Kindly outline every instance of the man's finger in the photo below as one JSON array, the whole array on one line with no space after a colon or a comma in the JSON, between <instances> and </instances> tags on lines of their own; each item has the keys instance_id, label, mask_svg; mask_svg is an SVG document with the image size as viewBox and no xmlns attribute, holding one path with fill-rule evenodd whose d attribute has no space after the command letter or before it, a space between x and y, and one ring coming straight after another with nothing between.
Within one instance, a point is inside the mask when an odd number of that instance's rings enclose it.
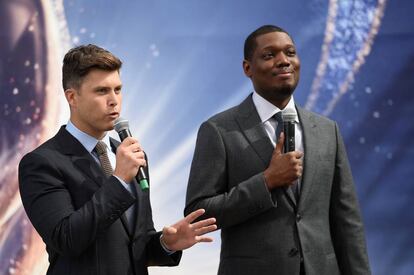
<instances>
[{"instance_id":1,"label":"man's finger","mask_svg":"<svg viewBox=\"0 0 414 275\"><path fill-rule=\"evenodd\" d=\"M207 226L214 224L216 221L216 219L214 218L210 218L208 219L202 220L192 224L192 227L195 229L197 229Z\"/></svg>"},{"instance_id":2,"label":"man's finger","mask_svg":"<svg viewBox=\"0 0 414 275\"><path fill-rule=\"evenodd\" d=\"M128 137L126 138L121 142L127 146L129 146L133 144L138 143L138 140L132 137Z\"/></svg>"},{"instance_id":3,"label":"man's finger","mask_svg":"<svg viewBox=\"0 0 414 275\"><path fill-rule=\"evenodd\" d=\"M194 211L188 215L184 218L186 222L191 223L196 219L205 213L205 210L203 209L199 209L195 211Z\"/></svg>"},{"instance_id":4,"label":"man's finger","mask_svg":"<svg viewBox=\"0 0 414 275\"><path fill-rule=\"evenodd\" d=\"M135 153L137 152L141 152L142 150L142 149L139 143L136 143L132 144L128 146L131 151Z\"/></svg>"},{"instance_id":5,"label":"man's finger","mask_svg":"<svg viewBox=\"0 0 414 275\"><path fill-rule=\"evenodd\" d=\"M293 154L294 152L294 156L298 159L299 159L303 157L303 153L299 151L294 151Z\"/></svg>"},{"instance_id":6,"label":"man's finger","mask_svg":"<svg viewBox=\"0 0 414 275\"><path fill-rule=\"evenodd\" d=\"M213 238L204 236L196 236L196 238L195 238L197 242L213 242Z\"/></svg>"},{"instance_id":7,"label":"man's finger","mask_svg":"<svg viewBox=\"0 0 414 275\"><path fill-rule=\"evenodd\" d=\"M208 225L210 226L203 227L196 230L195 229L195 233L199 236L209 233L216 230L217 228L217 226L215 225Z\"/></svg>"},{"instance_id":8,"label":"man's finger","mask_svg":"<svg viewBox=\"0 0 414 275\"><path fill-rule=\"evenodd\" d=\"M280 135L278 138L277 143L275 148L274 153L279 155L283 153L282 152L284 144L284 134L282 131Z\"/></svg>"}]
</instances>

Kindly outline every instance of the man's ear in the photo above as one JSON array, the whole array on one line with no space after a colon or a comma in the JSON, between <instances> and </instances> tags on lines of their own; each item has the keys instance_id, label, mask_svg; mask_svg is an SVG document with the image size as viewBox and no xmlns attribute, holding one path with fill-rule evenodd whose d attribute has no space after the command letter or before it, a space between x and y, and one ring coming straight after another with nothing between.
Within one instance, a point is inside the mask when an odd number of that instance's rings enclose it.
<instances>
[{"instance_id":1,"label":"man's ear","mask_svg":"<svg viewBox=\"0 0 414 275\"><path fill-rule=\"evenodd\" d=\"M243 62L243 64L242 64L245 75L250 78L251 76L251 69L250 62L248 60L244 59Z\"/></svg>"},{"instance_id":2,"label":"man's ear","mask_svg":"<svg viewBox=\"0 0 414 275\"><path fill-rule=\"evenodd\" d=\"M75 89L71 88L68 89L64 91L66 99L71 109L77 105L77 91Z\"/></svg>"}]
</instances>

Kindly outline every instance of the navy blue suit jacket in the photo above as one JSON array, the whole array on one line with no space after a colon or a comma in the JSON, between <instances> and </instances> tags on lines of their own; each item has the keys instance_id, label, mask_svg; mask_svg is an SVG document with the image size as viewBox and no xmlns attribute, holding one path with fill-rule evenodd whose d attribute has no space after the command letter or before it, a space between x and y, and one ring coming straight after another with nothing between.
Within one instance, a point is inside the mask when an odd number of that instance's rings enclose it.
<instances>
[{"instance_id":1,"label":"navy blue suit jacket","mask_svg":"<svg viewBox=\"0 0 414 275\"><path fill-rule=\"evenodd\" d=\"M181 251L168 256L159 243L160 232L156 232L153 225L149 193L140 189L136 181L133 182L137 191L136 198L124 188L114 176L106 178L100 166L80 143L63 126L56 135L33 151L24 156L19 165L19 184L22 201L28 216L34 226L46 244L50 264L47 274L65 274L69 275L94 274L122 275L147 274L147 266L154 265L177 265L181 257ZM137 207L135 228L132 233L128 228L124 212L134 203ZM114 152L119 142L111 140Z\"/></svg>"}]
</instances>

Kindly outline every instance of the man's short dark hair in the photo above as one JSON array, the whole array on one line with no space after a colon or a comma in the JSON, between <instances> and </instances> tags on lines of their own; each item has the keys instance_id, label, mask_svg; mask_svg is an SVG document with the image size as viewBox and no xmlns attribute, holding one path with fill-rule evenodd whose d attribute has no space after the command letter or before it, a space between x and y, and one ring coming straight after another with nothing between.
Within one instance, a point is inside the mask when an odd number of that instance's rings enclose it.
<instances>
[{"instance_id":1,"label":"man's short dark hair","mask_svg":"<svg viewBox=\"0 0 414 275\"><path fill-rule=\"evenodd\" d=\"M102 48L92 44L83 45L73 48L67 52L63 60L62 75L62 79L63 89L66 90L70 88L79 88L83 78L93 69L99 69L107 71L119 71L122 65L122 61L110 52Z\"/></svg>"},{"instance_id":2,"label":"man's short dark hair","mask_svg":"<svg viewBox=\"0 0 414 275\"><path fill-rule=\"evenodd\" d=\"M285 30L277 26L271 25L263 25L254 31L246 38L244 46L244 59L249 61L252 57L257 45L256 40L257 37L261 35L273 32L283 32L290 36Z\"/></svg>"}]
</instances>

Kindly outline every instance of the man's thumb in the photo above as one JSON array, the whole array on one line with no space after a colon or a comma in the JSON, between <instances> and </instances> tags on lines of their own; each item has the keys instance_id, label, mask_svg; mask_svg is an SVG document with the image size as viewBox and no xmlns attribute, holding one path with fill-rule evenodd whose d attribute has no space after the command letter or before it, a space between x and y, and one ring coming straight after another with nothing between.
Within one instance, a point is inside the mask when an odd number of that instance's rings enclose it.
<instances>
[{"instance_id":1,"label":"man's thumb","mask_svg":"<svg viewBox=\"0 0 414 275\"><path fill-rule=\"evenodd\" d=\"M280 136L278 138L277 143L275 148L274 153L279 155L282 154L283 147L284 145L284 141L285 137L283 132L281 132Z\"/></svg>"}]
</instances>

